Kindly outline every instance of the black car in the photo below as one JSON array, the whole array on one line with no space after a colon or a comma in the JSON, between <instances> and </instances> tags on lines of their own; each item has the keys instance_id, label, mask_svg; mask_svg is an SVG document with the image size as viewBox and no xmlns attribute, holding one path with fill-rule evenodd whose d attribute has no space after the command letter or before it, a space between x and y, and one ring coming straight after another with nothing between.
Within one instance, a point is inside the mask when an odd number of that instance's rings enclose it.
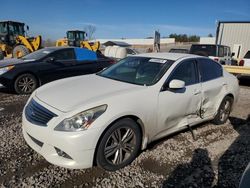
<instances>
[{"instance_id":1,"label":"black car","mask_svg":"<svg viewBox=\"0 0 250 188\"><path fill-rule=\"evenodd\" d=\"M52 47L39 50L29 54L19 59L9 59L0 61L0 86L3 86L9 89L13 89L16 93L21 94L28 94L34 91L38 87L46 83L59 79L74 76L95 73L109 66L113 63L112 60L106 57L99 53L94 52L83 48L71 47Z\"/></svg>"},{"instance_id":2,"label":"black car","mask_svg":"<svg viewBox=\"0 0 250 188\"><path fill-rule=\"evenodd\" d=\"M171 53L189 53L189 50L187 49L177 48L173 48L168 51Z\"/></svg>"}]
</instances>

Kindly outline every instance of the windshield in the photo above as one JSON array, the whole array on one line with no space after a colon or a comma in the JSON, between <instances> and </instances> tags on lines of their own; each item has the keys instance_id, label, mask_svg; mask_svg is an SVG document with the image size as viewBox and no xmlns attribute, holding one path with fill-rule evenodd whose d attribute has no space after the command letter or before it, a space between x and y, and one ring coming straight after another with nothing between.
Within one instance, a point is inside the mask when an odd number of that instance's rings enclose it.
<instances>
[{"instance_id":1,"label":"windshield","mask_svg":"<svg viewBox=\"0 0 250 188\"><path fill-rule=\"evenodd\" d=\"M7 24L5 23L0 23L0 33L5 33L3 34L7 33Z\"/></svg>"},{"instance_id":2,"label":"windshield","mask_svg":"<svg viewBox=\"0 0 250 188\"><path fill-rule=\"evenodd\" d=\"M170 60L153 58L143 57L128 57L124 59L123 59L117 63L105 70L100 73L97 74L97 75L116 80L124 82L126 82L139 85L152 85L156 83L163 75L169 68L174 62L175 61Z\"/></svg>"},{"instance_id":3,"label":"windshield","mask_svg":"<svg viewBox=\"0 0 250 188\"><path fill-rule=\"evenodd\" d=\"M72 32L68 31L67 34L67 38L70 40L75 40L74 32Z\"/></svg>"},{"instance_id":4,"label":"windshield","mask_svg":"<svg viewBox=\"0 0 250 188\"><path fill-rule=\"evenodd\" d=\"M190 54L192 54L204 56L216 56L216 46L214 45L192 45L191 49L190 50Z\"/></svg>"},{"instance_id":5,"label":"windshield","mask_svg":"<svg viewBox=\"0 0 250 188\"><path fill-rule=\"evenodd\" d=\"M25 36L24 35L24 25L19 23L10 23L9 26L9 30L10 34L19 35Z\"/></svg>"},{"instance_id":6,"label":"windshield","mask_svg":"<svg viewBox=\"0 0 250 188\"><path fill-rule=\"evenodd\" d=\"M55 49L51 48L44 48L29 54L21 58L21 59L26 60L37 60L41 59L45 57L49 54L55 51Z\"/></svg>"}]
</instances>

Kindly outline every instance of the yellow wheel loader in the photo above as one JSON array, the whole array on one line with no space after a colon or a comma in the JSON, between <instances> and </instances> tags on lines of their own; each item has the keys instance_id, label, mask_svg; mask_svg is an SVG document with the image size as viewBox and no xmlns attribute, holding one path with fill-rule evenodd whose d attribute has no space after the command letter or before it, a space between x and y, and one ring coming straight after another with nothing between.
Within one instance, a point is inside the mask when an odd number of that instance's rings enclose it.
<instances>
[{"instance_id":1,"label":"yellow wheel loader","mask_svg":"<svg viewBox=\"0 0 250 188\"><path fill-rule=\"evenodd\" d=\"M85 39L86 33L84 31L74 30L70 30L72 31L67 31L67 37L62 39L57 40L56 45L57 46L74 46L84 48L86 48L93 51L98 51L100 47L100 43L99 41L95 42L92 42L86 41L86 37Z\"/></svg>"},{"instance_id":2,"label":"yellow wheel loader","mask_svg":"<svg viewBox=\"0 0 250 188\"><path fill-rule=\"evenodd\" d=\"M25 24L23 23L11 21L0 21L0 60L4 58L5 57L10 57L19 58L31 52L33 52L41 48L41 45L42 41L41 36L33 37L29 37L25 36L25 28L24 30ZM27 26L26 30L29 30L29 27Z\"/></svg>"}]
</instances>

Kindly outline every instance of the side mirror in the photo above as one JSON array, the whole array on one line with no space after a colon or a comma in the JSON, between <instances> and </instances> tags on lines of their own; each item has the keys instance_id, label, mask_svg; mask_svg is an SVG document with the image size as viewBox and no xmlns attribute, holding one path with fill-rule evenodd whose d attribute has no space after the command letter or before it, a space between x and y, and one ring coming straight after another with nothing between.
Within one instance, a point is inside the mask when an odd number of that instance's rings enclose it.
<instances>
[{"instance_id":1,"label":"side mirror","mask_svg":"<svg viewBox=\"0 0 250 188\"><path fill-rule=\"evenodd\" d=\"M183 89L185 86L185 82L181 80L173 79L175 80L170 81L169 86L170 89Z\"/></svg>"},{"instance_id":2,"label":"side mirror","mask_svg":"<svg viewBox=\"0 0 250 188\"><path fill-rule=\"evenodd\" d=\"M29 26L27 24L26 29L28 32L29 30Z\"/></svg>"},{"instance_id":3,"label":"side mirror","mask_svg":"<svg viewBox=\"0 0 250 188\"><path fill-rule=\"evenodd\" d=\"M235 52L232 52L231 55L231 57L235 56Z\"/></svg>"},{"instance_id":4,"label":"side mirror","mask_svg":"<svg viewBox=\"0 0 250 188\"><path fill-rule=\"evenodd\" d=\"M52 63L56 61L55 57L50 57L46 59L47 62Z\"/></svg>"}]
</instances>

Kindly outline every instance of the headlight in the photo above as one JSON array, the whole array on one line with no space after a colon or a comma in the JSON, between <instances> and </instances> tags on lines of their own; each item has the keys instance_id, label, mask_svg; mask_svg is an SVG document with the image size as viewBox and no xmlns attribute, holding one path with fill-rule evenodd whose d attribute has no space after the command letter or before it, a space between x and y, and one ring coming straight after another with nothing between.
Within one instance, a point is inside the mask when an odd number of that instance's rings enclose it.
<instances>
[{"instance_id":1,"label":"headlight","mask_svg":"<svg viewBox=\"0 0 250 188\"><path fill-rule=\"evenodd\" d=\"M14 68L14 66L6 66L8 67L0 68L0 75L4 74L5 73Z\"/></svg>"},{"instance_id":2,"label":"headlight","mask_svg":"<svg viewBox=\"0 0 250 188\"><path fill-rule=\"evenodd\" d=\"M106 111L107 105L102 105L82 112L77 114L70 118L64 119L61 123L56 126L54 130L59 131L67 131L69 132L86 130L96 119Z\"/></svg>"}]
</instances>

